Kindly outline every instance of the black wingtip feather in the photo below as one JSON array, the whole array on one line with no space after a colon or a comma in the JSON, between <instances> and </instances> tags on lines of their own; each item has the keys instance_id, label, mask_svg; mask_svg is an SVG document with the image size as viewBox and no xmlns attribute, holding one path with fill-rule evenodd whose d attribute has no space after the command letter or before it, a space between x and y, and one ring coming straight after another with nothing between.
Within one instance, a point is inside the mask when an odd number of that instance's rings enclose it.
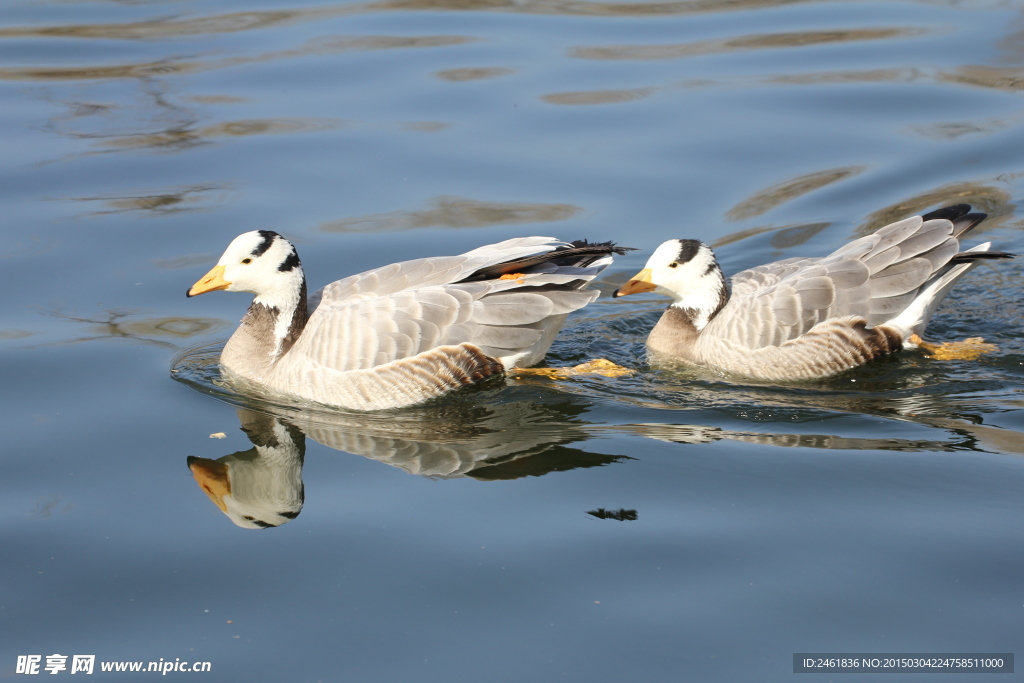
<instances>
[{"instance_id":1,"label":"black wingtip feather","mask_svg":"<svg viewBox=\"0 0 1024 683\"><path fill-rule=\"evenodd\" d=\"M987 214L978 212L980 213L969 213L964 215L953 221L954 227L954 236L961 237L980 223L987 218Z\"/></svg>"},{"instance_id":2,"label":"black wingtip feather","mask_svg":"<svg viewBox=\"0 0 1024 683\"><path fill-rule=\"evenodd\" d=\"M979 212L971 213L971 205L964 203L941 208L922 215L924 221L939 219L950 220L954 226L953 233L955 237L961 237L987 218L987 214Z\"/></svg>"},{"instance_id":3,"label":"black wingtip feather","mask_svg":"<svg viewBox=\"0 0 1024 683\"><path fill-rule=\"evenodd\" d=\"M586 240L576 240L554 250L501 263L481 269L460 281L467 282L496 278L502 275L524 271L530 267L546 262L551 262L578 267L586 267L595 261L609 254L623 255L635 248L621 247L610 241L606 242L592 243Z\"/></svg>"},{"instance_id":4,"label":"black wingtip feather","mask_svg":"<svg viewBox=\"0 0 1024 683\"><path fill-rule=\"evenodd\" d=\"M971 205L964 203L940 208L926 214L922 215L923 220L945 219L953 221L968 213L971 209Z\"/></svg>"},{"instance_id":5,"label":"black wingtip feather","mask_svg":"<svg viewBox=\"0 0 1024 683\"><path fill-rule=\"evenodd\" d=\"M945 219L953 223L953 234L955 238L960 238L988 217L987 214L979 212L971 213L971 205L964 203L944 207L922 215L923 220ZM951 258L949 264L964 263L980 260L995 260L1016 258L1016 254L999 251L969 251L958 253Z\"/></svg>"},{"instance_id":6,"label":"black wingtip feather","mask_svg":"<svg viewBox=\"0 0 1024 683\"><path fill-rule=\"evenodd\" d=\"M963 263L978 260L988 260L1011 259L1018 255L1012 253L999 251L979 251L977 252L962 252L955 255L950 259L950 263Z\"/></svg>"},{"instance_id":7,"label":"black wingtip feather","mask_svg":"<svg viewBox=\"0 0 1024 683\"><path fill-rule=\"evenodd\" d=\"M615 241L595 242L590 242L585 239L571 241L571 248L582 250L577 253L599 253L603 254L610 253L614 253L620 255L624 255L629 251L635 251L637 248L624 247L616 245ZM563 247L555 251L562 251L570 247ZM595 251L589 252L590 248Z\"/></svg>"}]
</instances>

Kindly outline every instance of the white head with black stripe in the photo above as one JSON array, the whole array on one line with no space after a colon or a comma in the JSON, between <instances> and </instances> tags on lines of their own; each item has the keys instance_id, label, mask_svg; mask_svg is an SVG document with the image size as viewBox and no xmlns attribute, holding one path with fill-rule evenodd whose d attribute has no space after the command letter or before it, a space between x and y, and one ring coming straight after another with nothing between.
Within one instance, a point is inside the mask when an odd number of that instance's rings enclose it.
<instances>
[{"instance_id":1,"label":"white head with black stripe","mask_svg":"<svg viewBox=\"0 0 1024 683\"><path fill-rule=\"evenodd\" d=\"M618 297L636 293L652 291L672 298L672 306L686 311L697 330L701 330L727 301L728 293L724 277L711 248L698 240L686 239L673 239L665 242L657 248L647 262L644 269L615 292L613 296Z\"/></svg>"},{"instance_id":2,"label":"white head with black stripe","mask_svg":"<svg viewBox=\"0 0 1024 683\"><path fill-rule=\"evenodd\" d=\"M222 290L252 293L256 295L254 301L279 310L294 308L305 280L300 261L294 246L276 232L265 230L242 233L231 242L213 269L202 278L187 292L188 297L211 291Z\"/></svg>"}]
</instances>

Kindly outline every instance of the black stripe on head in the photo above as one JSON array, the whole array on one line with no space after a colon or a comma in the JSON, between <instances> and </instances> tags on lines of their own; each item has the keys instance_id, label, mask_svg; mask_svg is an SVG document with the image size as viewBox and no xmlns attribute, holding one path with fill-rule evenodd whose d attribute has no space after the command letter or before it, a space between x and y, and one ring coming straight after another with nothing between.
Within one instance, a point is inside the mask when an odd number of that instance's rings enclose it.
<instances>
[{"instance_id":1,"label":"black stripe on head","mask_svg":"<svg viewBox=\"0 0 1024 683\"><path fill-rule=\"evenodd\" d=\"M691 261L697 254L702 244L699 240L687 239L681 239L677 241L680 243L680 249L676 259L677 262L681 264Z\"/></svg>"},{"instance_id":2,"label":"black stripe on head","mask_svg":"<svg viewBox=\"0 0 1024 683\"><path fill-rule=\"evenodd\" d=\"M290 271L301 265L297 252L293 249L289 255L279 266L277 271L284 272Z\"/></svg>"},{"instance_id":3,"label":"black stripe on head","mask_svg":"<svg viewBox=\"0 0 1024 683\"><path fill-rule=\"evenodd\" d=\"M251 253L251 256L258 257L265 253L271 246L275 238L280 236L275 232L267 230L259 230L259 234L262 238L260 243L255 247Z\"/></svg>"}]
</instances>

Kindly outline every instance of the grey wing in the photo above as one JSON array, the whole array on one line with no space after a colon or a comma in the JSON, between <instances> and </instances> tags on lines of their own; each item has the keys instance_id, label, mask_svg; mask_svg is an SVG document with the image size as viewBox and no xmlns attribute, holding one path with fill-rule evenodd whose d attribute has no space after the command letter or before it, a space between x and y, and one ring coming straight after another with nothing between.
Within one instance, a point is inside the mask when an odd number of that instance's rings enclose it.
<instances>
[{"instance_id":1,"label":"grey wing","mask_svg":"<svg viewBox=\"0 0 1024 683\"><path fill-rule=\"evenodd\" d=\"M503 359L526 353L544 342L552 319L584 306L597 296L597 291L546 290L542 287L516 291L520 286L516 281L492 281L423 287L375 297L350 297L341 301L324 298L309 320L300 338L288 354L340 371L367 369L419 354L439 346L469 343L476 345L488 356Z\"/></svg>"},{"instance_id":2,"label":"grey wing","mask_svg":"<svg viewBox=\"0 0 1024 683\"><path fill-rule=\"evenodd\" d=\"M332 304L370 299L386 296L408 289L451 283L469 275L474 269L473 259L462 255L458 256L425 258L392 264L374 269L339 280L322 288L322 303Z\"/></svg>"},{"instance_id":3,"label":"grey wing","mask_svg":"<svg viewBox=\"0 0 1024 683\"><path fill-rule=\"evenodd\" d=\"M709 324L704 334L727 339L749 349L776 346L798 337L825 320L848 316L862 317L873 327L896 316L910 304L922 286L959 251L959 242L953 235L953 223L944 219L924 221L917 216L884 227L875 233L851 242L830 255L820 259L790 259L745 271L733 278L733 293L729 302Z\"/></svg>"},{"instance_id":4,"label":"grey wing","mask_svg":"<svg viewBox=\"0 0 1024 683\"><path fill-rule=\"evenodd\" d=\"M485 246L457 256L431 257L395 263L377 268L336 281L319 290L324 301L340 301L389 295L403 290L455 283L469 276L477 270L505 261L531 255L552 251L565 244L551 237L527 237L507 240L499 243Z\"/></svg>"},{"instance_id":5,"label":"grey wing","mask_svg":"<svg viewBox=\"0 0 1024 683\"><path fill-rule=\"evenodd\" d=\"M549 237L525 237L488 245L457 256L426 258L392 264L337 281L324 288L304 330L288 355L340 371L367 369L412 356L440 346L472 343L493 358L502 359L506 366L536 362L559 327L563 315L581 308L598 296L598 292L569 289L565 286L582 278L589 280L608 264L586 269L559 267L548 273L542 265L521 280L514 279L461 282L480 269L514 259L553 251L565 244Z\"/></svg>"},{"instance_id":6,"label":"grey wing","mask_svg":"<svg viewBox=\"0 0 1024 683\"><path fill-rule=\"evenodd\" d=\"M816 257L795 257L755 267L737 273L730 278L732 297L742 297L763 290L802 268L822 260Z\"/></svg>"}]
</instances>

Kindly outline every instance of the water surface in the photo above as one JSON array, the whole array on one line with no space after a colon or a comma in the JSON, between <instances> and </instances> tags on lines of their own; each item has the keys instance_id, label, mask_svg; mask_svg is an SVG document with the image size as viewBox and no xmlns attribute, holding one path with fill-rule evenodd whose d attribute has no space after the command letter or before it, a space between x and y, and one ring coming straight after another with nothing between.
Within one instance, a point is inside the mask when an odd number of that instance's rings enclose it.
<instances>
[{"instance_id":1,"label":"water surface","mask_svg":"<svg viewBox=\"0 0 1024 683\"><path fill-rule=\"evenodd\" d=\"M727 273L780 258L824 254L891 221L945 204L967 202L990 215L976 238L1024 254L1018 199L1024 177L1024 19L1016 2L667 1L645 3L551 0L262 3L254 0L13 2L0 9L0 191L6 216L0 231L0 360L4 413L0 674L14 676L18 655L95 654L98 661L209 660L209 680L298 681L791 681L793 652L1015 652L1024 631L1024 368L1022 262L999 263L973 271L940 309L929 332L937 341L982 336L999 348L976 361L938 361L916 352L888 358L826 381L795 386L740 382L693 370L649 367L642 343L665 303L654 295L608 298L665 238L698 237L714 245ZM620 378L500 378L423 406L365 415L248 401L217 385L216 352L248 305L242 295L183 296L236 234L272 228L296 242L312 287L391 261L454 253L523 234L616 241L640 250L618 259L599 284L603 298L571 317L547 360L552 367L603 356L638 372ZM251 483L223 512L188 470L189 458Z\"/></svg>"}]
</instances>

